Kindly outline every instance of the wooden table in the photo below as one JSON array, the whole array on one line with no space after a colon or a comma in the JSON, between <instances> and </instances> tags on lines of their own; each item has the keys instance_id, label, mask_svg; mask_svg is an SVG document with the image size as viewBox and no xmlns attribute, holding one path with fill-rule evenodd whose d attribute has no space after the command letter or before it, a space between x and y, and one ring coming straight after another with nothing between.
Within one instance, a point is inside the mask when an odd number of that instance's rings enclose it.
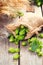
<instances>
[{"instance_id":1,"label":"wooden table","mask_svg":"<svg viewBox=\"0 0 43 65\"><path fill-rule=\"evenodd\" d=\"M10 43L7 38L4 38L0 36L0 65L43 65L43 57L39 57L35 54L28 51L28 47L30 46L23 47L21 44L22 42L19 43L19 45L15 45L14 43ZM16 60L18 61L14 60L13 59L13 55L15 54L12 54L8 53L8 48L11 47L18 48L19 46L20 50L20 53L17 54L20 54L20 59ZM36 15L37 13L37 16L42 16L41 8L39 7L40 8L36 7L35 8L35 13L32 13ZM29 15L32 15L31 11L30 13L29 11ZM5 32L3 29L2 32ZM1 22L0 25L2 24ZM43 43L43 38L42 41ZM1 27L0 29L1 31ZM3 28L3 27L2 26L2 28Z\"/></svg>"}]
</instances>

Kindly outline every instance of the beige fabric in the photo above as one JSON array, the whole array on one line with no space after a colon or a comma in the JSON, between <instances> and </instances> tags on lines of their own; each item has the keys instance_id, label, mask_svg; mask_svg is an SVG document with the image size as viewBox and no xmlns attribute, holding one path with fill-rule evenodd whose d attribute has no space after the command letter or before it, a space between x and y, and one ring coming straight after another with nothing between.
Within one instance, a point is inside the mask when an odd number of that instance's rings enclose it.
<instances>
[{"instance_id":1,"label":"beige fabric","mask_svg":"<svg viewBox=\"0 0 43 65\"><path fill-rule=\"evenodd\" d=\"M38 32L41 28L42 26L43 28L43 17L39 17L33 16L35 17L30 18L29 17L27 21L24 21L27 19L23 20L23 18L17 19L18 20L14 22L6 26L6 27L9 31L15 35L14 31L12 30L14 30L22 24L23 25L27 26L29 30L29 33L28 31L27 35L25 39L29 38L34 34L38 34ZM31 20L31 21L30 22L30 20Z\"/></svg>"}]
</instances>

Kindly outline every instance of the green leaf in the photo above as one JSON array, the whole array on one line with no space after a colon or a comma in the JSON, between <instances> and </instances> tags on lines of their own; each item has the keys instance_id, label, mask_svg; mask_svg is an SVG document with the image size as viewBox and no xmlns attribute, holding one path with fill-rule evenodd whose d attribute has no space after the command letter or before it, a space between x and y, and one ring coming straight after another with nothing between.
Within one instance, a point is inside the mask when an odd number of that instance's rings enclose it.
<instances>
[{"instance_id":1,"label":"green leaf","mask_svg":"<svg viewBox=\"0 0 43 65\"><path fill-rule=\"evenodd\" d=\"M31 43L30 44L29 50L37 53L40 55L42 55L38 53L41 52L42 48L42 43L38 38L34 37L30 39L27 41Z\"/></svg>"}]
</instances>

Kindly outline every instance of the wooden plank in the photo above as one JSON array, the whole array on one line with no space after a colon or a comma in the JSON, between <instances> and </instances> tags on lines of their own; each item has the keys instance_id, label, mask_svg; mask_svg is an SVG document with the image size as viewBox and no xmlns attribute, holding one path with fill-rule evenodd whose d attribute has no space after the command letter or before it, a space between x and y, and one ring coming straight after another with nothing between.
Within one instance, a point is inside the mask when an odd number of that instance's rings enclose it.
<instances>
[{"instance_id":1,"label":"wooden plank","mask_svg":"<svg viewBox=\"0 0 43 65\"><path fill-rule=\"evenodd\" d=\"M23 47L21 44L20 46L20 57L21 55L20 60L20 65L43 65L42 62L42 57L40 58L35 54L28 51L29 46ZM35 16L38 17L42 17L41 7L37 8L39 7L35 7L35 12L33 13L30 12L26 14L30 15L28 16L31 18Z\"/></svg>"},{"instance_id":2,"label":"wooden plank","mask_svg":"<svg viewBox=\"0 0 43 65\"><path fill-rule=\"evenodd\" d=\"M9 43L7 38L4 38L4 36L0 36L0 57L1 61L0 59L0 65L18 65L18 59L17 61L13 60L13 55L15 54L12 54L8 53L8 49L11 47L18 48L18 45L16 45L13 43ZM0 33L1 31L4 35L5 32L4 27L2 31L0 28ZM7 34L7 33L6 32L6 34Z\"/></svg>"},{"instance_id":3,"label":"wooden plank","mask_svg":"<svg viewBox=\"0 0 43 65\"><path fill-rule=\"evenodd\" d=\"M43 4L42 6L42 17L43 15Z\"/></svg>"},{"instance_id":4,"label":"wooden plank","mask_svg":"<svg viewBox=\"0 0 43 65\"><path fill-rule=\"evenodd\" d=\"M1 42L0 40L0 57L1 61L0 59L0 65L18 65L18 61L13 60L13 55L15 54L12 54L8 53L8 48L12 47L17 48L19 46L16 46L16 45L12 43L8 43L7 39L4 39L3 41L3 38Z\"/></svg>"},{"instance_id":5,"label":"wooden plank","mask_svg":"<svg viewBox=\"0 0 43 65\"><path fill-rule=\"evenodd\" d=\"M20 58L20 65L42 65L42 56L41 58L36 55L35 53L30 53L32 52L28 51L29 45L25 47L24 48L22 45L21 45L20 49L21 47L20 53L21 57Z\"/></svg>"},{"instance_id":6,"label":"wooden plank","mask_svg":"<svg viewBox=\"0 0 43 65\"><path fill-rule=\"evenodd\" d=\"M34 6L35 8L35 15L39 17L42 17L42 14L41 7Z\"/></svg>"}]
</instances>

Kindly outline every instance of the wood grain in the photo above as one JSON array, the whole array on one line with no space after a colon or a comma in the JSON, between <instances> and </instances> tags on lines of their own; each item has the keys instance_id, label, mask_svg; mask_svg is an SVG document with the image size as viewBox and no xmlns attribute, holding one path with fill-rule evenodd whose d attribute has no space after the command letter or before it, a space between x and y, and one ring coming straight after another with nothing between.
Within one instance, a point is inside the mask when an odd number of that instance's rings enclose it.
<instances>
[{"instance_id":1,"label":"wood grain","mask_svg":"<svg viewBox=\"0 0 43 65\"><path fill-rule=\"evenodd\" d=\"M29 51L28 50L29 45L25 47L24 47L21 45L22 41L19 45L20 51L19 55L20 53L20 59L17 60L19 61L13 61L13 54L8 53L8 48L12 47L17 48L18 46L13 43L9 43L8 39L4 38L3 39L0 35L0 65L43 65L43 57L40 57L40 58L34 53L32 53ZM41 8L39 7L40 8L35 7L35 13L33 13L29 12L30 17L31 16L35 14L36 16L42 17ZM43 38L42 41L43 43ZM36 14L37 14L38 15L36 15ZM0 25L1 25L1 24L0 23ZM2 28L3 28L3 27L2 26ZM3 30L3 32L4 32L4 31ZM18 64L18 62L19 62L19 63Z\"/></svg>"},{"instance_id":2,"label":"wood grain","mask_svg":"<svg viewBox=\"0 0 43 65\"><path fill-rule=\"evenodd\" d=\"M20 50L20 55L22 56L20 57L20 65L43 65L42 57L38 57L35 53L32 53L28 51L29 45L25 47L23 47L22 45L20 45L20 49L22 49ZM38 7L35 7L35 12L34 13L29 12L28 14L29 14L30 18L32 15L38 16L38 17L42 17L41 7L38 8ZM22 43L21 43L22 44Z\"/></svg>"},{"instance_id":3,"label":"wood grain","mask_svg":"<svg viewBox=\"0 0 43 65\"><path fill-rule=\"evenodd\" d=\"M15 54L12 54L8 53L8 49L11 47L17 48L18 46L13 43L9 43L7 39L2 39L2 42L0 39L0 65L18 65L18 61L13 60L13 55Z\"/></svg>"},{"instance_id":4,"label":"wood grain","mask_svg":"<svg viewBox=\"0 0 43 65\"><path fill-rule=\"evenodd\" d=\"M24 47L21 45L20 49L21 48L21 50L20 50L20 55L22 56L20 57L20 65L42 65L42 57L38 57L37 54L33 53L30 52L28 49L29 48L29 45L28 46ZM21 43L22 44L22 43Z\"/></svg>"}]
</instances>

